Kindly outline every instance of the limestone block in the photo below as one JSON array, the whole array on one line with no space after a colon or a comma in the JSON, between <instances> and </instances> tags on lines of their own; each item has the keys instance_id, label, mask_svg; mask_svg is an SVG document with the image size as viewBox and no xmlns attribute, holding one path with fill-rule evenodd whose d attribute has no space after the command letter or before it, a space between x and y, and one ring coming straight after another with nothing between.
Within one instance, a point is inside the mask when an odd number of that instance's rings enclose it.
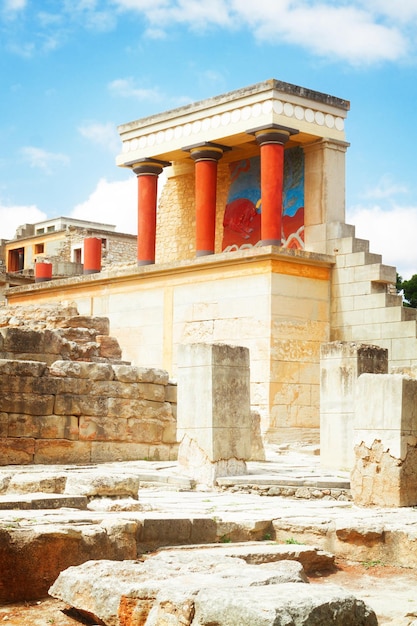
<instances>
[{"instance_id":1,"label":"limestone block","mask_svg":"<svg viewBox=\"0 0 417 626\"><path fill-rule=\"evenodd\" d=\"M377 626L375 613L363 602L335 586L321 586L305 584L307 580L299 563L283 560L279 562L264 555L264 562L256 565L245 559L224 554L222 550L183 550L164 550L140 562L126 561L122 562L92 561L63 571L49 591L51 595L100 622L113 626L123 623L127 626L142 623L151 626L166 624L190 626L195 622L204 626L216 624L238 624L242 626L284 624L333 624L337 626Z\"/></svg>"},{"instance_id":2,"label":"limestone block","mask_svg":"<svg viewBox=\"0 0 417 626\"><path fill-rule=\"evenodd\" d=\"M122 351L118 342L116 338L105 335L97 335L96 340L99 345L99 352L101 357L112 359L122 359Z\"/></svg>"},{"instance_id":3,"label":"limestone block","mask_svg":"<svg viewBox=\"0 0 417 626\"><path fill-rule=\"evenodd\" d=\"M15 438L9 437L0 439L0 461L1 465L16 465L34 463L35 446L35 440L32 438Z\"/></svg>"},{"instance_id":4,"label":"limestone block","mask_svg":"<svg viewBox=\"0 0 417 626\"><path fill-rule=\"evenodd\" d=\"M119 398L107 398L107 415L110 417L136 418L138 417L150 419L172 419L172 409L170 404L166 402L157 402L149 400L138 400Z\"/></svg>"},{"instance_id":5,"label":"limestone block","mask_svg":"<svg viewBox=\"0 0 417 626\"><path fill-rule=\"evenodd\" d=\"M375 376L371 374L364 374L359 378L355 402L355 429L354 433L355 451L355 463L351 473L351 491L355 503L365 506L416 506L417 499L417 380L398 374Z\"/></svg>"},{"instance_id":6,"label":"limestone block","mask_svg":"<svg viewBox=\"0 0 417 626\"><path fill-rule=\"evenodd\" d=\"M17 392L29 394L41 394L52 395L57 393L58 387L58 380L46 375L40 377L4 375L0 375L0 388L5 391L10 392Z\"/></svg>"},{"instance_id":7,"label":"limestone block","mask_svg":"<svg viewBox=\"0 0 417 626\"><path fill-rule=\"evenodd\" d=\"M265 461L265 451L262 438L261 429L261 418L258 412L254 411L251 411L251 452L250 461Z\"/></svg>"},{"instance_id":8,"label":"limestone block","mask_svg":"<svg viewBox=\"0 0 417 626\"><path fill-rule=\"evenodd\" d=\"M79 362L60 360L62 361L55 361L50 367L50 375L59 377L84 378L92 380L112 380L114 376L114 372L111 365L106 363L99 363Z\"/></svg>"},{"instance_id":9,"label":"limestone block","mask_svg":"<svg viewBox=\"0 0 417 626\"><path fill-rule=\"evenodd\" d=\"M356 388L359 376L364 373L369 372L382 375L388 371L388 355L386 350L376 346L351 342L330 342L321 345L320 376L321 380L320 389L320 432L321 452L320 459L322 466L343 470L351 469L354 462L354 446L353 435L355 410L354 405Z\"/></svg>"},{"instance_id":10,"label":"limestone block","mask_svg":"<svg viewBox=\"0 0 417 626\"><path fill-rule=\"evenodd\" d=\"M130 438L127 431L127 420L123 418L108 418L103 416L89 415L82 415L79 419L79 439L85 441L122 441L129 440Z\"/></svg>"},{"instance_id":11,"label":"limestone block","mask_svg":"<svg viewBox=\"0 0 417 626\"><path fill-rule=\"evenodd\" d=\"M91 393L92 389L97 383L88 379L84 379L67 377L52 377L50 378L56 382L57 388L56 393L63 396L70 395L87 395Z\"/></svg>"},{"instance_id":12,"label":"limestone block","mask_svg":"<svg viewBox=\"0 0 417 626\"><path fill-rule=\"evenodd\" d=\"M165 398L165 386L163 385L151 383L125 383L115 380L113 381L95 381L91 388L91 394L96 395L101 395L116 398L122 398L141 399L152 400L158 402L164 402Z\"/></svg>"},{"instance_id":13,"label":"limestone block","mask_svg":"<svg viewBox=\"0 0 417 626\"><path fill-rule=\"evenodd\" d=\"M130 383L138 382L159 384L164 385L168 385L168 373L164 370L156 368L148 368L125 365L113 365L114 376L115 380L122 382L132 382Z\"/></svg>"},{"instance_id":14,"label":"limestone block","mask_svg":"<svg viewBox=\"0 0 417 626\"><path fill-rule=\"evenodd\" d=\"M114 461L118 461L155 460L153 459L160 460L150 450L150 444L113 441L109 442L103 441L92 441L88 443L91 447L91 463L100 463Z\"/></svg>"},{"instance_id":15,"label":"limestone block","mask_svg":"<svg viewBox=\"0 0 417 626\"><path fill-rule=\"evenodd\" d=\"M11 437L30 437L48 439L54 439L58 438L69 439L78 439L78 419L73 416L60 416L54 415L38 416L10 413L8 420L8 435Z\"/></svg>"},{"instance_id":16,"label":"limestone block","mask_svg":"<svg viewBox=\"0 0 417 626\"><path fill-rule=\"evenodd\" d=\"M0 398L0 411L12 413L10 412L32 415L48 415L53 413L54 402L55 398L51 395L39 395L20 393L4 393Z\"/></svg>"},{"instance_id":17,"label":"limestone block","mask_svg":"<svg viewBox=\"0 0 417 626\"><path fill-rule=\"evenodd\" d=\"M69 473L66 482L64 494L81 495L89 497L99 496L100 497L127 497L138 498L139 484L139 477L130 475L117 475L111 474L111 471L105 473L96 469L95 471L86 471L74 473Z\"/></svg>"},{"instance_id":18,"label":"limestone block","mask_svg":"<svg viewBox=\"0 0 417 626\"><path fill-rule=\"evenodd\" d=\"M177 421L179 442L186 433L211 461L224 460L232 458L244 460L250 456L250 430L251 426L249 388L249 351L245 348L226 346L222 344L187 344L179 347L178 386L178 414Z\"/></svg>"},{"instance_id":19,"label":"limestone block","mask_svg":"<svg viewBox=\"0 0 417 626\"><path fill-rule=\"evenodd\" d=\"M171 382L166 386L165 387L165 398L164 398L166 402L175 403L176 405L177 401L177 384L172 382Z\"/></svg>"},{"instance_id":20,"label":"limestone block","mask_svg":"<svg viewBox=\"0 0 417 626\"><path fill-rule=\"evenodd\" d=\"M64 318L56 327L69 328L82 328L93 329L98 334L104 335L108 335L110 327L109 319L105 317L86 316L82 315L75 315L77 316Z\"/></svg>"},{"instance_id":21,"label":"limestone block","mask_svg":"<svg viewBox=\"0 0 417 626\"><path fill-rule=\"evenodd\" d=\"M16 473L11 479L6 492L10 494L19 493L34 493L38 492L60 494L64 493L66 481L66 475L62 473L47 473L43 472L38 474L33 470L29 473Z\"/></svg>"},{"instance_id":22,"label":"limestone block","mask_svg":"<svg viewBox=\"0 0 417 626\"><path fill-rule=\"evenodd\" d=\"M46 597L50 586L58 576L61 570L90 560L103 558L119 560L136 558L136 525L133 521L119 519L119 524L102 524L94 523L70 526L50 523L31 528L22 529L19 533L13 535L6 529L0 529L0 540L2 547L2 566L0 570L0 603L27 601Z\"/></svg>"},{"instance_id":23,"label":"limestone block","mask_svg":"<svg viewBox=\"0 0 417 626\"><path fill-rule=\"evenodd\" d=\"M154 443L156 444L163 440L164 423L158 420L153 420L137 418L128 418L127 422L126 439L132 442L136 441L144 443Z\"/></svg>"},{"instance_id":24,"label":"limestone block","mask_svg":"<svg viewBox=\"0 0 417 626\"><path fill-rule=\"evenodd\" d=\"M7 413L2 413L4 412L0 413L0 438L3 438L8 436L8 432L9 414Z\"/></svg>"},{"instance_id":25,"label":"limestone block","mask_svg":"<svg viewBox=\"0 0 417 626\"><path fill-rule=\"evenodd\" d=\"M37 361L17 360L0 359L0 375L15 376L19 377L24 376L37 378L42 376L46 373L47 369L46 363Z\"/></svg>"},{"instance_id":26,"label":"limestone block","mask_svg":"<svg viewBox=\"0 0 417 626\"><path fill-rule=\"evenodd\" d=\"M82 464L89 463L91 458L91 443L86 441L70 441L62 439L54 439L52 445L51 440L40 440L35 440L35 446L33 462L43 464Z\"/></svg>"}]
</instances>

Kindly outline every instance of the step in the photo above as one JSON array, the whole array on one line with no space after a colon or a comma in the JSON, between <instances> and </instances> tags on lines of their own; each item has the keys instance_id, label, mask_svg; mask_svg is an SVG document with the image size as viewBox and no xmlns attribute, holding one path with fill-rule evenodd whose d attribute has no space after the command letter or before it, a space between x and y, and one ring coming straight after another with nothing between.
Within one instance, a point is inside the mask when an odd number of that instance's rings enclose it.
<instances>
[{"instance_id":1,"label":"step","mask_svg":"<svg viewBox=\"0 0 417 626\"><path fill-rule=\"evenodd\" d=\"M86 509L88 502L88 498L84 496L68 496L59 494L39 493L33 493L31 494L9 494L0 496L0 510L44 510L65 508Z\"/></svg>"}]
</instances>

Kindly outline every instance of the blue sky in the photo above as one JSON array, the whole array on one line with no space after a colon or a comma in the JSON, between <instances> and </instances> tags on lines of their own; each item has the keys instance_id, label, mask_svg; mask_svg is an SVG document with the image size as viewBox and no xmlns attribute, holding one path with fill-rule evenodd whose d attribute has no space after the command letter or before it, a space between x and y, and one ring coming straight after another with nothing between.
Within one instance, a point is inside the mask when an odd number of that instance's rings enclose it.
<instances>
[{"instance_id":1,"label":"blue sky","mask_svg":"<svg viewBox=\"0 0 417 626\"><path fill-rule=\"evenodd\" d=\"M417 272L417 161L416 157L417 47L417 0L364 0L132 0L0 0L0 239L13 237L17 225L63 215L116 224L120 231L136 232L136 195L135 176L114 164L120 148L117 125L268 79L274 78L350 100L351 106L346 125L347 140L352 144L347 153L347 222L356 224L356 235L371 240L371 251L383 254L384 263L395 265L405 278Z\"/></svg>"}]
</instances>

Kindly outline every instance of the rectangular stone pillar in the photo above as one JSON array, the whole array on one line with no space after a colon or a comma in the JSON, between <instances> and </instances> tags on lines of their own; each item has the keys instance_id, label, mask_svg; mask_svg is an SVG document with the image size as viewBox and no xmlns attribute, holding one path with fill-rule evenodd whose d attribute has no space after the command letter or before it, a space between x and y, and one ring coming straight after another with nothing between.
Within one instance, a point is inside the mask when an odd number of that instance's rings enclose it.
<instances>
[{"instance_id":1,"label":"rectangular stone pillar","mask_svg":"<svg viewBox=\"0 0 417 626\"><path fill-rule=\"evenodd\" d=\"M366 506L382 506L393 507L417 505L417 381L401 374L381 375L364 374L358 379L356 393L354 430L355 462L351 474L351 491L355 504Z\"/></svg>"},{"instance_id":2,"label":"rectangular stone pillar","mask_svg":"<svg viewBox=\"0 0 417 626\"><path fill-rule=\"evenodd\" d=\"M177 420L177 438L180 443L178 459L179 468L198 483L213 485L218 476L236 475L246 473L246 460L250 458L251 450L250 378L249 361L249 352L248 348L219 344L190 344L179 346L178 357Z\"/></svg>"},{"instance_id":3,"label":"rectangular stone pillar","mask_svg":"<svg viewBox=\"0 0 417 626\"><path fill-rule=\"evenodd\" d=\"M323 467L339 470L348 471L352 468L354 461L353 436L354 408L355 389L358 377L365 372L378 374L386 373L388 369L388 350L379 347L365 344L345 342L330 342L321 345L320 374L320 460Z\"/></svg>"}]
</instances>

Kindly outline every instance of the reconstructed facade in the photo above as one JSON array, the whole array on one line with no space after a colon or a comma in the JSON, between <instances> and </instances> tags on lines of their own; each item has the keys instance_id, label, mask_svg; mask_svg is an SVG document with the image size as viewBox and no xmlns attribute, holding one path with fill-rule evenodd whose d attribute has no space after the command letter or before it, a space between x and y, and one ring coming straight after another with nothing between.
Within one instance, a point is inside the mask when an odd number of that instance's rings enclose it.
<instances>
[{"instance_id":1,"label":"reconstructed facade","mask_svg":"<svg viewBox=\"0 0 417 626\"><path fill-rule=\"evenodd\" d=\"M14 239L4 242L4 262L6 271L10 276L21 275L28 277L35 275L36 264L43 263L51 263L52 277L63 277L82 274L85 257L84 243L86 239L96 238L101 240L101 263L103 268L116 264L127 264L135 261L136 251L136 236L115 232L115 226L65 217L59 217L54 219L32 224L27 224L18 228Z\"/></svg>"},{"instance_id":2,"label":"reconstructed facade","mask_svg":"<svg viewBox=\"0 0 417 626\"><path fill-rule=\"evenodd\" d=\"M348 101L271 79L253 86L120 126L122 150L116 161L119 166L131 168L138 181L138 235L137 266L8 290L9 304L57 301L75 302L81 314L109 317L112 335L118 338L125 359L144 367L162 367L176 378L179 345L190 343L223 343L250 348L251 406L260 412L263 437L270 442L319 439L320 413L320 345L333 340L371 343L387 349L389 366L410 366L417 361L416 311L404 308L395 290L396 269L382 264L381 256L369 253L369 242L356 238L354 226L345 224L345 154L348 146L343 125L349 109ZM167 178L157 207L158 178L163 170Z\"/></svg>"}]
</instances>

